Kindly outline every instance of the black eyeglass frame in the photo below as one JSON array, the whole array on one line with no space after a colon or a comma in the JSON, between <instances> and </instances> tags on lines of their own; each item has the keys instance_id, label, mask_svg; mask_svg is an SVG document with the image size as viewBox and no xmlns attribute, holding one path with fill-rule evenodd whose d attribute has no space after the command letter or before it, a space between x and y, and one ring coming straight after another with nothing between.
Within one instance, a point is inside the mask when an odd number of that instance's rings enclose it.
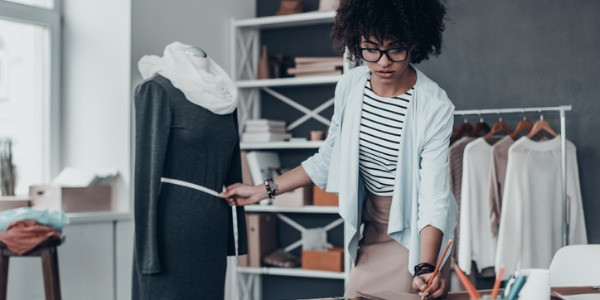
<instances>
[{"instance_id":1,"label":"black eyeglass frame","mask_svg":"<svg viewBox=\"0 0 600 300\"><path fill-rule=\"evenodd\" d=\"M382 50L377 48L358 48L360 51L360 55L362 59L368 62L378 62L384 54L385 54L388 59L393 62L401 62L405 61L408 57L408 55L409 49L400 47L398 48L391 48L386 50ZM392 59L388 53L388 52L393 50L402 50L406 52L406 55L404 59L400 60L396 60ZM377 59L375 60L368 60L364 58L363 51L366 50L375 50L379 51L379 55Z\"/></svg>"}]
</instances>

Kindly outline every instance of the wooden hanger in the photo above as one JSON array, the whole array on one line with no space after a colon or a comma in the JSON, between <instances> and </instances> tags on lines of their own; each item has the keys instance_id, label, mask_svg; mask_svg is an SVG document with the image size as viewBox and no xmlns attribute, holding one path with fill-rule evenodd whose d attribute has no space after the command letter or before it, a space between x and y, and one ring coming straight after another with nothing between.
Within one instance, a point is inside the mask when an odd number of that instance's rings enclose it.
<instances>
[{"instance_id":1,"label":"wooden hanger","mask_svg":"<svg viewBox=\"0 0 600 300\"><path fill-rule=\"evenodd\" d=\"M518 123L515 129L510 135L513 140L516 140L520 134L524 131L528 131L529 133L533 127L533 123L530 122L524 115L522 119L519 123Z\"/></svg>"},{"instance_id":2,"label":"wooden hanger","mask_svg":"<svg viewBox=\"0 0 600 300\"><path fill-rule=\"evenodd\" d=\"M488 133L483 138L487 141L495 135L502 132L506 133L507 135L511 135L512 133L505 122L503 121L501 117L500 116L498 122L494 123L492 127Z\"/></svg>"},{"instance_id":3,"label":"wooden hanger","mask_svg":"<svg viewBox=\"0 0 600 300\"><path fill-rule=\"evenodd\" d=\"M451 137L451 143L455 142L457 140L463 136L465 134L470 134L473 130L473 126L469 123L467 119L465 117L464 121L458 129L454 131Z\"/></svg>"},{"instance_id":4,"label":"wooden hanger","mask_svg":"<svg viewBox=\"0 0 600 300\"><path fill-rule=\"evenodd\" d=\"M483 135L487 134L491 130L489 125L486 123L482 117L480 117L480 122L476 124L472 132L471 133L471 137L478 137L482 136L480 134L481 132Z\"/></svg>"},{"instance_id":5,"label":"wooden hanger","mask_svg":"<svg viewBox=\"0 0 600 300\"><path fill-rule=\"evenodd\" d=\"M540 115L540 119L534 123L533 127L527 136L530 139L539 134L541 134L542 130L547 132L547 133L553 137L557 137L558 135L551 127L549 123L548 122L544 120L543 115Z\"/></svg>"}]
</instances>

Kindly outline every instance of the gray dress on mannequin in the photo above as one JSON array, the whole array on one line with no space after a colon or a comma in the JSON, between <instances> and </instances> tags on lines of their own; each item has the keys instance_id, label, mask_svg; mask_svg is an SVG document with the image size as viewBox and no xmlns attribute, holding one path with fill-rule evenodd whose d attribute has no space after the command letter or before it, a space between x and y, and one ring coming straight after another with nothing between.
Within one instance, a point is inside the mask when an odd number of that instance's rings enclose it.
<instances>
[{"instance_id":1,"label":"gray dress on mannequin","mask_svg":"<svg viewBox=\"0 0 600 300\"><path fill-rule=\"evenodd\" d=\"M187 100L182 92L173 86L171 82L158 74L140 84L135 91L136 141L134 204L135 224L135 242L132 299L223 299L227 255L235 255L233 232L233 212L224 200L192 188L161 182L161 177L179 180L202 186L220 192L223 186L241 181L241 165L236 113L218 115ZM239 238L239 254L246 254L246 234L244 210L240 206L236 210Z\"/></svg>"}]
</instances>

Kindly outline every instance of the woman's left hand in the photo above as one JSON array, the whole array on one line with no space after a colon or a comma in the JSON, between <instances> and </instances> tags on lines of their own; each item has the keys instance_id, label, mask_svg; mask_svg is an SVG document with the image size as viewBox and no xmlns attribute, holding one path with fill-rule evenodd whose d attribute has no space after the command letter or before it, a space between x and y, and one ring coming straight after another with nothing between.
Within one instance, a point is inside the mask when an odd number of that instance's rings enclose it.
<instances>
[{"instance_id":1,"label":"woman's left hand","mask_svg":"<svg viewBox=\"0 0 600 300\"><path fill-rule=\"evenodd\" d=\"M434 299L446 296L447 293L446 288L446 280L442 278L441 274L437 274L428 288L426 283L433 274L434 273L428 273L413 277L412 285L415 290L419 291L418 295L425 299Z\"/></svg>"}]
</instances>

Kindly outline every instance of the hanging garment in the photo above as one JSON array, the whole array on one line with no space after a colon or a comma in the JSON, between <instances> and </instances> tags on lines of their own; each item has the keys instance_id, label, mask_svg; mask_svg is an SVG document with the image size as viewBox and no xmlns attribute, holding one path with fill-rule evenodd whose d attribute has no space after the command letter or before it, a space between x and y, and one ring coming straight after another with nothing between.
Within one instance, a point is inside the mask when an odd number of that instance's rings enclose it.
<instances>
[{"instance_id":1,"label":"hanging garment","mask_svg":"<svg viewBox=\"0 0 600 300\"><path fill-rule=\"evenodd\" d=\"M206 191L221 191L224 185L241 182L241 162L236 114L215 114L202 106L190 102L180 90L174 87L170 80L159 74L138 86L135 95L136 124L134 202L135 226L135 243L132 299L223 299L227 255L235 255L233 228L233 212L225 201ZM239 254L246 254L245 217L243 207L236 207L239 241Z\"/></svg>"},{"instance_id":2,"label":"hanging garment","mask_svg":"<svg viewBox=\"0 0 600 300\"><path fill-rule=\"evenodd\" d=\"M458 250L458 265L465 273L470 274L472 260L476 263L478 274L485 268L493 267L494 263L496 243L496 238L490 233L489 202L487 199L488 187L489 181L487 177L489 173L492 145L482 138L477 138L466 146L464 150L463 163L463 170L461 186L460 229L460 242ZM499 139L493 137L489 142L493 143Z\"/></svg>"},{"instance_id":3,"label":"hanging garment","mask_svg":"<svg viewBox=\"0 0 600 300\"><path fill-rule=\"evenodd\" d=\"M496 270L504 264L506 278L516 270L520 268L537 268L548 269L553 256L562 245L562 233L564 209L561 174L561 147L560 138L556 137L550 140L537 142L522 136L509 150L501 218L498 237L498 244L495 262ZM567 195L570 215L569 244L587 244L586 232L580 188L579 177L575 145L567 140L567 173Z\"/></svg>"},{"instance_id":4,"label":"hanging garment","mask_svg":"<svg viewBox=\"0 0 600 300\"><path fill-rule=\"evenodd\" d=\"M473 141L476 138L470 137L462 137L450 146L449 151L449 175L450 185L458 207L457 220L457 225L455 229L455 238L453 241L453 248L458 249L460 241L460 213L461 193L462 183L463 161L464 150L467 144ZM457 260L458 251L452 251L454 260Z\"/></svg>"},{"instance_id":5,"label":"hanging garment","mask_svg":"<svg viewBox=\"0 0 600 300\"><path fill-rule=\"evenodd\" d=\"M22 220L11 223L6 230L0 233L0 242L6 245L7 248L20 255L22 255L32 250L50 238L60 238L61 235L59 231L51 227L39 224L36 220Z\"/></svg>"},{"instance_id":6,"label":"hanging garment","mask_svg":"<svg viewBox=\"0 0 600 300\"><path fill-rule=\"evenodd\" d=\"M497 237L500 220L503 190L505 184L506 170L508 159L508 151L515 141L510 136L506 136L492 146L491 162L489 176L490 181L489 184L489 199L490 211L491 231L493 236Z\"/></svg>"}]
</instances>

